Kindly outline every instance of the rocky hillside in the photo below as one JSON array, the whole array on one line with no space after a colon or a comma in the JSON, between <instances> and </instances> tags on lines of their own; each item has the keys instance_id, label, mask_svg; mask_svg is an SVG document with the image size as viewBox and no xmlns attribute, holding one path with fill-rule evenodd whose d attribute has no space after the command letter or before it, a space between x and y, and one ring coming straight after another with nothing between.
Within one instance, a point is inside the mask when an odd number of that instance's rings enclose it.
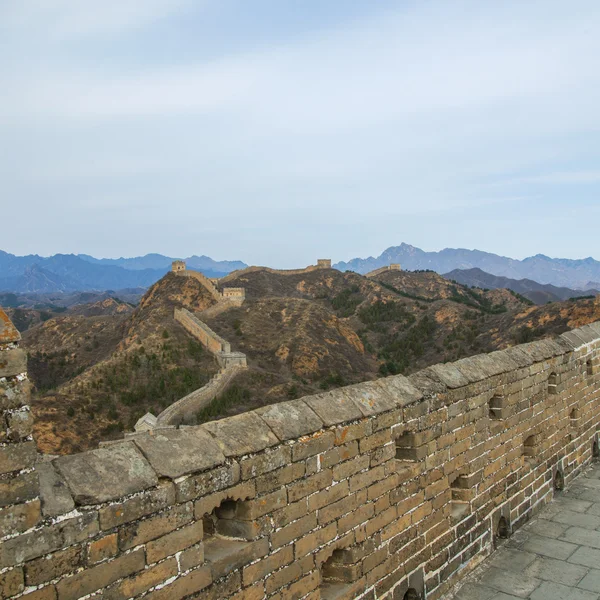
<instances>
[{"instance_id":1,"label":"rocky hillside","mask_svg":"<svg viewBox=\"0 0 600 600\"><path fill-rule=\"evenodd\" d=\"M536 306L516 293L503 289L484 291L453 283L432 272L387 271L372 279L350 272L319 270L296 275L285 275L263 271L245 272L227 282L228 286L247 288L246 303L205 321L248 358L249 369L220 397L196 417L199 422L259 406L389 374L413 372L425 366L552 335L600 319L600 303L587 299ZM217 368L214 359L172 318L175 306L199 313L215 302L199 281L168 274L148 291L136 309L127 314L107 305L105 314L97 315L97 304L70 310L77 313L55 317L26 331L23 342L32 356L31 371L39 390L34 405L37 417L37 439L44 452L67 452L96 445L98 440L118 436L123 429L130 430L138 417L150 409L155 415L172 402L205 383ZM59 357L51 354L60 347Z\"/></svg>"},{"instance_id":2,"label":"rocky hillside","mask_svg":"<svg viewBox=\"0 0 600 600\"><path fill-rule=\"evenodd\" d=\"M26 331L22 342L30 357L30 374L38 390L32 407L36 415L36 439L42 451L50 453L65 453L96 446L99 440L113 438L132 428L136 420L148 410L157 413L177 399L205 384L217 370L213 358L173 320L173 310L177 305L199 312L215 302L208 292L192 278L181 278L169 273L149 290L135 310L121 311L112 306L105 306L106 314L97 317L98 304L77 307L72 314L51 319Z\"/></svg>"}]
</instances>

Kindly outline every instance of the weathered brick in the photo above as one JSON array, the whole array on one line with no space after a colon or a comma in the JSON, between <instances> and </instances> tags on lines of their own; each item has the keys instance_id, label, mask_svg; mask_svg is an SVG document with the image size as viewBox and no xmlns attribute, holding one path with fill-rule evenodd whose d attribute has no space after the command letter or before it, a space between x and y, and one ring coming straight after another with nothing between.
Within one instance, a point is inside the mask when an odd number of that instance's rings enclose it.
<instances>
[{"instance_id":1,"label":"weathered brick","mask_svg":"<svg viewBox=\"0 0 600 600\"><path fill-rule=\"evenodd\" d=\"M0 479L0 507L7 506L13 504L22 503L36 498L39 494L39 484L37 474L34 470L33 472L24 473L4 479Z\"/></svg>"},{"instance_id":2,"label":"weathered brick","mask_svg":"<svg viewBox=\"0 0 600 600\"><path fill-rule=\"evenodd\" d=\"M308 514L308 498L304 498L298 502L288 504L286 507L273 513L272 517L275 528L280 528Z\"/></svg>"},{"instance_id":3,"label":"weathered brick","mask_svg":"<svg viewBox=\"0 0 600 600\"><path fill-rule=\"evenodd\" d=\"M0 537L12 534L24 532L33 527L41 520L41 504L40 500L36 500L23 504L19 504L0 509Z\"/></svg>"},{"instance_id":4,"label":"weathered brick","mask_svg":"<svg viewBox=\"0 0 600 600\"><path fill-rule=\"evenodd\" d=\"M306 471L306 467L304 463L294 463L261 476L256 479L256 490L258 494L262 494L270 492L299 479L305 475Z\"/></svg>"},{"instance_id":5,"label":"weathered brick","mask_svg":"<svg viewBox=\"0 0 600 600\"><path fill-rule=\"evenodd\" d=\"M220 600L231 597L234 593L240 589L241 585L241 576L238 570L226 577L206 588L196 595L192 596L196 600Z\"/></svg>"},{"instance_id":6,"label":"weathered brick","mask_svg":"<svg viewBox=\"0 0 600 600\"><path fill-rule=\"evenodd\" d=\"M385 478L385 470L383 466L380 466L373 469L370 469L366 472L357 474L351 477L349 482L350 484L350 491L354 492Z\"/></svg>"},{"instance_id":7,"label":"weathered brick","mask_svg":"<svg viewBox=\"0 0 600 600\"><path fill-rule=\"evenodd\" d=\"M317 549L321 546L331 541L336 537L338 532L336 523L334 522L320 529L306 535L301 538L294 544L294 548L296 560Z\"/></svg>"},{"instance_id":8,"label":"weathered brick","mask_svg":"<svg viewBox=\"0 0 600 600\"><path fill-rule=\"evenodd\" d=\"M285 546L276 552L250 565L244 567L243 572L243 582L245 586L250 585L263 578L270 573L275 571L280 568L293 562L294 558L293 546Z\"/></svg>"},{"instance_id":9,"label":"weathered brick","mask_svg":"<svg viewBox=\"0 0 600 600\"><path fill-rule=\"evenodd\" d=\"M210 471L195 476L191 476L177 482L176 486L177 500L178 503L196 499L196 498L221 491L234 485L240 480L240 467L236 462L231 465L218 467Z\"/></svg>"},{"instance_id":10,"label":"weathered brick","mask_svg":"<svg viewBox=\"0 0 600 600\"><path fill-rule=\"evenodd\" d=\"M358 423L350 425L338 427L334 430L335 434L335 444L338 445L346 444L351 441L366 437L371 434L372 430L371 422L369 419L365 419Z\"/></svg>"},{"instance_id":11,"label":"weathered brick","mask_svg":"<svg viewBox=\"0 0 600 600\"><path fill-rule=\"evenodd\" d=\"M242 480L244 480L259 476L289 464L291 461L291 449L287 446L283 446L272 450L268 449L263 453L253 457L240 461L241 475Z\"/></svg>"},{"instance_id":12,"label":"weathered brick","mask_svg":"<svg viewBox=\"0 0 600 600\"><path fill-rule=\"evenodd\" d=\"M145 596L145 600L179 600L192 594L201 591L212 583L212 577L209 567L202 567L192 571L185 575L178 578L174 581L158 590L152 592Z\"/></svg>"},{"instance_id":13,"label":"weathered brick","mask_svg":"<svg viewBox=\"0 0 600 600\"><path fill-rule=\"evenodd\" d=\"M312 513L290 524L275 532L271 535L271 539L273 548L277 548L287 544L305 534L315 528L317 524L316 514Z\"/></svg>"},{"instance_id":14,"label":"weathered brick","mask_svg":"<svg viewBox=\"0 0 600 600\"><path fill-rule=\"evenodd\" d=\"M144 568L144 553L141 549L119 557L109 562L105 562L85 570L77 574L59 581L57 585L59 600L76 600L81 597L103 588L118 580Z\"/></svg>"},{"instance_id":15,"label":"weathered brick","mask_svg":"<svg viewBox=\"0 0 600 600\"><path fill-rule=\"evenodd\" d=\"M9 438L14 441L19 441L26 438L31 434L33 426L33 416L29 410L22 410L8 414L7 421L9 429Z\"/></svg>"},{"instance_id":16,"label":"weathered brick","mask_svg":"<svg viewBox=\"0 0 600 600\"><path fill-rule=\"evenodd\" d=\"M295 502L306 496L308 496L331 485L333 479L331 470L328 469L288 486L288 497L290 502Z\"/></svg>"},{"instance_id":17,"label":"weathered brick","mask_svg":"<svg viewBox=\"0 0 600 600\"><path fill-rule=\"evenodd\" d=\"M0 448L0 474L4 474L29 468L33 466L37 457L37 451L33 440L21 443L8 445Z\"/></svg>"},{"instance_id":18,"label":"weathered brick","mask_svg":"<svg viewBox=\"0 0 600 600\"><path fill-rule=\"evenodd\" d=\"M356 495L350 495L343 499L329 505L323 508L318 511L318 519L319 525L323 525L357 508L357 500Z\"/></svg>"},{"instance_id":19,"label":"weathered brick","mask_svg":"<svg viewBox=\"0 0 600 600\"><path fill-rule=\"evenodd\" d=\"M56 600L57 596L56 589L54 585L50 585L45 587L26 594L21 597L25 600Z\"/></svg>"},{"instance_id":20,"label":"weathered brick","mask_svg":"<svg viewBox=\"0 0 600 600\"><path fill-rule=\"evenodd\" d=\"M103 530L107 530L120 525L130 522L139 518L159 511L175 503L175 488L171 482L164 482L159 485L157 489L143 492L139 495L119 503L113 504L100 509L99 513L100 525Z\"/></svg>"},{"instance_id":21,"label":"weathered brick","mask_svg":"<svg viewBox=\"0 0 600 600\"><path fill-rule=\"evenodd\" d=\"M314 511L330 504L348 495L349 491L348 481L343 481L328 488L320 491L312 495L308 498L309 511Z\"/></svg>"},{"instance_id":22,"label":"weathered brick","mask_svg":"<svg viewBox=\"0 0 600 600\"><path fill-rule=\"evenodd\" d=\"M0 574L0 599L4 600L15 596L24 589L24 583L23 568L18 567Z\"/></svg>"},{"instance_id":23,"label":"weathered brick","mask_svg":"<svg viewBox=\"0 0 600 600\"><path fill-rule=\"evenodd\" d=\"M266 578L265 583L265 587L267 594L270 594L298 579L303 575L302 567L300 562L294 562L293 564L283 568Z\"/></svg>"},{"instance_id":24,"label":"weathered brick","mask_svg":"<svg viewBox=\"0 0 600 600\"><path fill-rule=\"evenodd\" d=\"M292 446L292 460L294 461L304 460L311 456L325 452L334 447L335 437L332 431L321 431L306 439L302 439L300 440Z\"/></svg>"},{"instance_id":25,"label":"weathered brick","mask_svg":"<svg viewBox=\"0 0 600 600\"><path fill-rule=\"evenodd\" d=\"M360 455L350 460L340 463L333 467L333 477L335 481L340 481L348 478L355 474L368 468L370 463L370 457L367 455Z\"/></svg>"},{"instance_id":26,"label":"weathered brick","mask_svg":"<svg viewBox=\"0 0 600 600\"><path fill-rule=\"evenodd\" d=\"M321 461L323 468L328 468L339 463L350 459L358 455L358 441L352 441L346 444L338 446L324 453L321 459Z\"/></svg>"},{"instance_id":27,"label":"weathered brick","mask_svg":"<svg viewBox=\"0 0 600 600\"><path fill-rule=\"evenodd\" d=\"M375 449L383 448L387 444L391 443L391 429L385 429L366 437L361 439L359 443L361 453L365 453Z\"/></svg>"},{"instance_id":28,"label":"weathered brick","mask_svg":"<svg viewBox=\"0 0 600 600\"><path fill-rule=\"evenodd\" d=\"M374 505L371 503L359 507L347 515L339 519L338 524L340 535L367 521L373 517L374 513Z\"/></svg>"},{"instance_id":29,"label":"weathered brick","mask_svg":"<svg viewBox=\"0 0 600 600\"><path fill-rule=\"evenodd\" d=\"M184 572L197 567L203 564L205 559L204 552L204 543L200 543L186 549L179 554L180 572Z\"/></svg>"},{"instance_id":30,"label":"weathered brick","mask_svg":"<svg viewBox=\"0 0 600 600\"><path fill-rule=\"evenodd\" d=\"M113 533L100 538L89 543L88 548L88 563L94 564L115 556L118 551L118 541L117 534Z\"/></svg>"},{"instance_id":31,"label":"weathered brick","mask_svg":"<svg viewBox=\"0 0 600 600\"><path fill-rule=\"evenodd\" d=\"M315 598L311 598L308 594L319 587L319 573L315 571L310 573L296 582L291 584L287 589L282 590L281 595L281 600L298 600L301 598L306 598L306 600L315 600ZM345 600L340 596L338 596L339 600ZM321 597L320 593L318 597Z\"/></svg>"},{"instance_id":32,"label":"weathered brick","mask_svg":"<svg viewBox=\"0 0 600 600\"><path fill-rule=\"evenodd\" d=\"M78 545L52 553L50 556L45 556L26 563L25 568L25 581L28 586L36 586L62 576L76 571L84 564L85 556L82 546Z\"/></svg>"},{"instance_id":33,"label":"weathered brick","mask_svg":"<svg viewBox=\"0 0 600 600\"><path fill-rule=\"evenodd\" d=\"M129 600L177 575L178 571L177 560L173 557L152 567L147 568L136 575L127 578L104 592L102 596L103 600Z\"/></svg>"},{"instance_id":34,"label":"weathered brick","mask_svg":"<svg viewBox=\"0 0 600 600\"><path fill-rule=\"evenodd\" d=\"M152 564L177 552L195 544L203 539L203 525L202 521L196 521L177 530L155 540L147 543L146 550L147 563Z\"/></svg>"},{"instance_id":35,"label":"weathered brick","mask_svg":"<svg viewBox=\"0 0 600 600\"><path fill-rule=\"evenodd\" d=\"M231 596L230 600L262 600L265 596L264 583L259 582L238 592L232 596Z\"/></svg>"},{"instance_id":36,"label":"weathered brick","mask_svg":"<svg viewBox=\"0 0 600 600\"><path fill-rule=\"evenodd\" d=\"M82 515L12 538L5 540L0 546L0 563L2 567L15 565L44 555L74 544L84 541L98 533L98 514L95 510Z\"/></svg>"},{"instance_id":37,"label":"weathered brick","mask_svg":"<svg viewBox=\"0 0 600 600\"><path fill-rule=\"evenodd\" d=\"M194 510L191 502L187 502L170 508L159 514L145 519L128 524L120 528L118 533L119 543L120 550L126 550L160 537L188 523L194 518Z\"/></svg>"}]
</instances>

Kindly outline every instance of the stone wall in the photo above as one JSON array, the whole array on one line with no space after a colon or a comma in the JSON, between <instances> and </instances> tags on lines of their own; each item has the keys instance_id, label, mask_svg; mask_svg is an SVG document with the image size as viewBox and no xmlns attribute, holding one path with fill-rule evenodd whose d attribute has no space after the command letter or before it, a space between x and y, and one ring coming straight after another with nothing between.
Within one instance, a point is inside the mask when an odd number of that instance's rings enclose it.
<instances>
[{"instance_id":1,"label":"stone wall","mask_svg":"<svg viewBox=\"0 0 600 600\"><path fill-rule=\"evenodd\" d=\"M234 271L219 280L220 285L229 281L237 279L241 275L254 272L264 271L270 273L282 275L299 275L308 273L316 270L320 270L324 268L331 268L331 259L319 259L317 265L311 265L301 269L290 269L284 270L261 266L252 266L242 269Z\"/></svg>"},{"instance_id":2,"label":"stone wall","mask_svg":"<svg viewBox=\"0 0 600 600\"><path fill-rule=\"evenodd\" d=\"M2 447L4 483L0 553L0 598L21 597L33 600L81 598L171 600L187 598L246 600L420 598L435 600L493 548L495 538L508 536L553 497L555 487L564 487L598 454L600 323L548 340L426 369L407 378L395 376L271 406L197 427L158 431L95 450L42 463L41 510L35 485L23 478L31 473L32 451L27 438L17 437L13 447L26 449L13 456L8 441Z\"/></svg>"},{"instance_id":3,"label":"stone wall","mask_svg":"<svg viewBox=\"0 0 600 600\"><path fill-rule=\"evenodd\" d=\"M187 423L196 423L196 417L199 411L207 406L220 394L222 394L237 375L245 366L246 365L230 365L229 368L223 368L212 378L208 384L192 392L179 400L164 410L157 418L156 428L166 426L176 426Z\"/></svg>"},{"instance_id":4,"label":"stone wall","mask_svg":"<svg viewBox=\"0 0 600 600\"><path fill-rule=\"evenodd\" d=\"M215 300L220 301L222 300L222 296L211 279L208 278L201 273L197 271L181 269L174 272L177 276L190 277L195 279L199 281L209 292Z\"/></svg>"},{"instance_id":5,"label":"stone wall","mask_svg":"<svg viewBox=\"0 0 600 600\"><path fill-rule=\"evenodd\" d=\"M366 277L371 278L384 273L388 271L401 271L401 264L394 263L389 265L373 270L369 272L364 275Z\"/></svg>"},{"instance_id":6,"label":"stone wall","mask_svg":"<svg viewBox=\"0 0 600 600\"><path fill-rule=\"evenodd\" d=\"M201 342L211 353L216 354L223 352L230 353L232 348L229 343L213 331L204 323L198 319L191 313L185 309L179 309L175 308L174 317L184 328Z\"/></svg>"}]
</instances>

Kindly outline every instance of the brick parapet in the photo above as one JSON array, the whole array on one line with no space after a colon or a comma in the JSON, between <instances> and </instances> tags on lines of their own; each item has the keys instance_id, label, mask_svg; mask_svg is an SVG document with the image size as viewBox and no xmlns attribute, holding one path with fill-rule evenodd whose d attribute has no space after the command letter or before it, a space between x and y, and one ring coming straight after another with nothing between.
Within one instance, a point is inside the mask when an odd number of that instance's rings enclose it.
<instances>
[{"instance_id":1,"label":"brick parapet","mask_svg":"<svg viewBox=\"0 0 600 600\"><path fill-rule=\"evenodd\" d=\"M542 341L426 369L407 378L395 376L271 406L197 427L159 431L96 450L51 461L57 488L68 494L62 513L34 524L29 529L5 532L0 547L0 590L18 580L26 587L11 597L48 598L229 598L237 600L260 598L401 598L410 588L435 600L493 548L495 537L508 535L554 496L554 482L568 483L598 454L600 325L596 323L552 340Z\"/></svg>"}]
</instances>

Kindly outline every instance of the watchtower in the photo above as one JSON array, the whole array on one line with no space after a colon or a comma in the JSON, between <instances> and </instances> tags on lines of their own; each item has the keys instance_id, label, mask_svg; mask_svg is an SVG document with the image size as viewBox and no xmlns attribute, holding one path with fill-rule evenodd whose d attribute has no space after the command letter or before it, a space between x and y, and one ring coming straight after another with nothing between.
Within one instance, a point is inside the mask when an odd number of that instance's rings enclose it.
<instances>
[{"instance_id":1,"label":"watchtower","mask_svg":"<svg viewBox=\"0 0 600 600\"><path fill-rule=\"evenodd\" d=\"M185 261L181 260L177 260L172 262L172 271L177 273L178 272L185 271L186 269L186 265Z\"/></svg>"},{"instance_id":2,"label":"watchtower","mask_svg":"<svg viewBox=\"0 0 600 600\"><path fill-rule=\"evenodd\" d=\"M320 268L331 268L331 259L318 259L317 262L317 267Z\"/></svg>"}]
</instances>

